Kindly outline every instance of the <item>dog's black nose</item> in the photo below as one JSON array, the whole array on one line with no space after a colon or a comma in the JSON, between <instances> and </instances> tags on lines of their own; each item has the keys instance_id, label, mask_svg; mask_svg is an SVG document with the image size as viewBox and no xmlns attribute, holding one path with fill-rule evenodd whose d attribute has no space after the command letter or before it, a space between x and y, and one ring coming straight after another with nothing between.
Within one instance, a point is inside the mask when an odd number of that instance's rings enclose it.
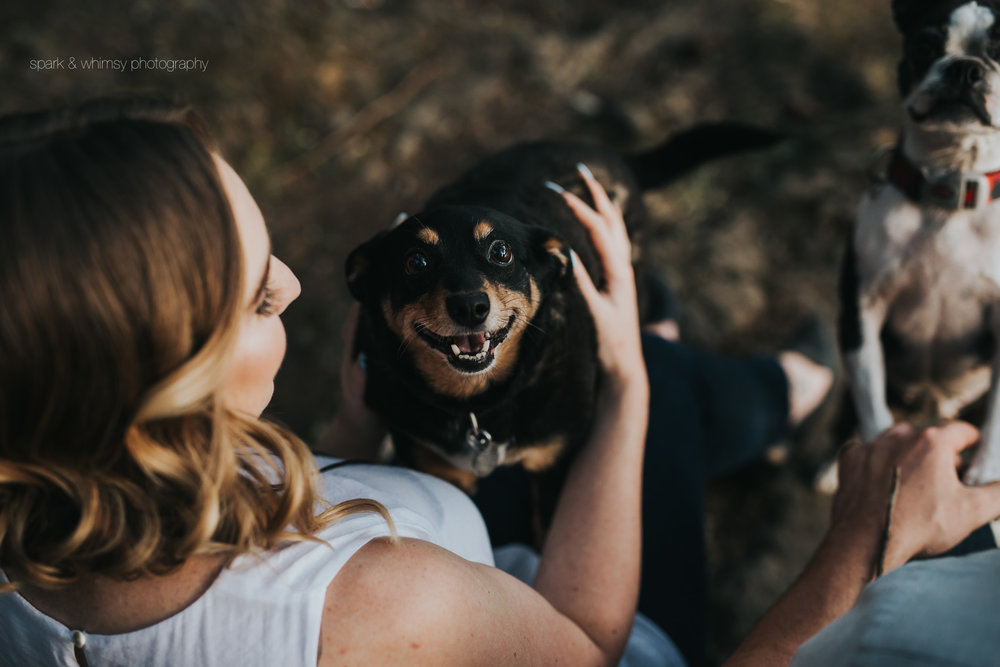
<instances>
[{"instance_id":1,"label":"dog's black nose","mask_svg":"<svg viewBox=\"0 0 1000 667\"><path fill-rule=\"evenodd\" d=\"M983 78L985 71L982 65L976 61L968 60L957 60L948 65L945 71L945 77L952 85L961 86L978 84Z\"/></svg>"},{"instance_id":2,"label":"dog's black nose","mask_svg":"<svg viewBox=\"0 0 1000 667\"><path fill-rule=\"evenodd\" d=\"M453 320L460 324L471 327L483 323L490 311L490 301L488 295L482 292L448 296L446 300L446 309Z\"/></svg>"}]
</instances>

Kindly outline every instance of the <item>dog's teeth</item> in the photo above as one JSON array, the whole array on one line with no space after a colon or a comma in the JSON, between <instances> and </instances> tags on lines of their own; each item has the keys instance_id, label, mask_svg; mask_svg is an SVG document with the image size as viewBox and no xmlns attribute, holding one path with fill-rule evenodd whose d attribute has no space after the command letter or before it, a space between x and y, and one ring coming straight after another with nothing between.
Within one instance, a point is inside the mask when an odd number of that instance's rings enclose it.
<instances>
[{"instance_id":1,"label":"dog's teeth","mask_svg":"<svg viewBox=\"0 0 1000 667\"><path fill-rule=\"evenodd\" d=\"M488 332L484 334L484 336L485 340L489 341L491 338L492 333Z\"/></svg>"},{"instance_id":2,"label":"dog's teeth","mask_svg":"<svg viewBox=\"0 0 1000 667\"><path fill-rule=\"evenodd\" d=\"M490 340L487 334L487 338L484 341L484 342L481 354L485 355L488 351L490 347Z\"/></svg>"},{"instance_id":3,"label":"dog's teeth","mask_svg":"<svg viewBox=\"0 0 1000 667\"><path fill-rule=\"evenodd\" d=\"M461 352L460 348L456 345L452 343L451 348L451 349L454 355L456 356L460 356Z\"/></svg>"}]
</instances>

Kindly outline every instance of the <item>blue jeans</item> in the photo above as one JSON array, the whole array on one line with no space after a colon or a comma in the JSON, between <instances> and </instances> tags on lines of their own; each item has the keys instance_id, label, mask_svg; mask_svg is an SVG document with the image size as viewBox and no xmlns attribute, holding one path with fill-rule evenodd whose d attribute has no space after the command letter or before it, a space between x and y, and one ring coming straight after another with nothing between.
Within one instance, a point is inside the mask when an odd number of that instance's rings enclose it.
<instances>
[{"instance_id":1,"label":"blue jeans","mask_svg":"<svg viewBox=\"0 0 1000 667\"><path fill-rule=\"evenodd\" d=\"M842 665L862 667L952 666L991 667L1000 663L1000 631L997 626L1000 615L1000 551L990 550L952 558L940 558L908 563L869 584L852 610L820 632L802 646L791 663L792 667L832 667Z\"/></svg>"},{"instance_id":2,"label":"blue jeans","mask_svg":"<svg viewBox=\"0 0 1000 667\"><path fill-rule=\"evenodd\" d=\"M617 667L688 667L686 663L669 637L659 628L641 614L637 614L628 639L624 653ZM539 562L538 554L532 548L519 544L510 544L497 548L494 552L496 566L511 575L530 585L534 581Z\"/></svg>"},{"instance_id":3,"label":"blue jeans","mask_svg":"<svg viewBox=\"0 0 1000 667\"><path fill-rule=\"evenodd\" d=\"M643 567L639 610L665 631L691 665L703 664L706 639L706 570L704 497L706 481L729 472L754 459L787 433L788 383L778 362L772 357L730 359L700 352L644 333L643 346L651 392L643 487ZM532 489L528 476L519 468L502 468L482 481L475 499L486 520L494 545L533 542Z\"/></svg>"}]
</instances>

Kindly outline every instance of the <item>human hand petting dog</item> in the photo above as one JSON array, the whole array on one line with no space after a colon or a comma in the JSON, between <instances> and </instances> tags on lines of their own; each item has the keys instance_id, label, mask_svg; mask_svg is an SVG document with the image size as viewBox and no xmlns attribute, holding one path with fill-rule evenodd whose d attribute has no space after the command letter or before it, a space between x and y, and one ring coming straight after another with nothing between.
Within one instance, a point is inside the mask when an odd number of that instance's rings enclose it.
<instances>
[{"instance_id":1,"label":"human hand petting dog","mask_svg":"<svg viewBox=\"0 0 1000 667\"><path fill-rule=\"evenodd\" d=\"M649 406L648 382L641 350L635 281L631 261L631 248L622 214L585 165L576 165L594 200L594 209L568 191L559 192L582 225L588 230L605 276L606 286L598 291L575 252L572 265L582 294L591 309L597 336L599 362L605 374L587 442L573 460L544 544L534 587L556 608L570 610L591 637L602 637L606 664L617 664L635 613L639 588L641 536L642 467ZM590 598L582 597L579 582L589 582Z\"/></svg>"},{"instance_id":2,"label":"human hand petting dog","mask_svg":"<svg viewBox=\"0 0 1000 667\"><path fill-rule=\"evenodd\" d=\"M786 665L804 642L853 607L864 587L879 573L884 574L914 558L942 554L956 545L976 528L1000 515L1000 482L974 487L965 485L958 476L959 454L979 440L979 431L965 422L952 422L940 427L918 430L905 423L890 428L867 445L854 441L843 448L839 465L839 486L827 535L798 580L757 625L725 665L729 666Z\"/></svg>"},{"instance_id":3,"label":"human hand petting dog","mask_svg":"<svg viewBox=\"0 0 1000 667\"><path fill-rule=\"evenodd\" d=\"M852 440L842 451L839 464L840 485L834 503L830 532L859 532L859 538L871 540L878 536L880 573L886 573L914 558L938 555L951 549L975 529L1000 516L1000 482L975 487L965 485L959 477L960 453L979 441L979 431L968 423L955 421L939 427L918 430L906 423L896 424L866 446Z\"/></svg>"},{"instance_id":4,"label":"human hand petting dog","mask_svg":"<svg viewBox=\"0 0 1000 667\"><path fill-rule=\"evenodd\" d=\"M631 261L632 255L631 245L621 211L609 198L605 190L585 165L581 164L576 167L588 188L595 203L594 209L568 190L562 194L567 204L587 230L600 259L606 285L603 290L598 290L574 251L573 269L582 294L587 302L593 317L597 335L599 361L606 375L614 382L645 375L644 361L641 352L640 333L635 280Z\"/></svg>"}]
</instances>

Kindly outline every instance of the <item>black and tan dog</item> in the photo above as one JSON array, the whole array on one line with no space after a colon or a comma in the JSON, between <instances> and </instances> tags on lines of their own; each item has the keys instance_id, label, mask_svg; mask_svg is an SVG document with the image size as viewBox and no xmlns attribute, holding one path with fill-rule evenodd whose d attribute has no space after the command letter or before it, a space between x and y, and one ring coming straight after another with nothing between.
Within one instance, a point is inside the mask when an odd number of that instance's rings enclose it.
<instances>
[{"instance_id":1,"label":"black and tan dog","mask_svg":"<svg viewBox=\"0 0 1000 667\"><path fill-rule=\"evenodd\" d=\"M778 135L740 125L719 124L696 127L645 153L627 157L593 145L545 142L516 146L487 159L435 194L422 211L357 248L346 261L349 289L363 307L357 345L367 358L366 402L388 421L398 458L405 464L442 476L471 492L476 480L502 465L519 464L532 471L548 470L577 446L588 432L598 381L595 334L589 311L577 287L570 265L570 246L600 285L598 262L588 236L559 195L545 185L546 181L558 183L590 201L576 165L586 164L624 213L635 248L640 249L647 213L639 194L645 188L662 185L710 158L773 144ZM637 275L642 275L641 257L636 257Z\"/></svg>"}]
</instances>

